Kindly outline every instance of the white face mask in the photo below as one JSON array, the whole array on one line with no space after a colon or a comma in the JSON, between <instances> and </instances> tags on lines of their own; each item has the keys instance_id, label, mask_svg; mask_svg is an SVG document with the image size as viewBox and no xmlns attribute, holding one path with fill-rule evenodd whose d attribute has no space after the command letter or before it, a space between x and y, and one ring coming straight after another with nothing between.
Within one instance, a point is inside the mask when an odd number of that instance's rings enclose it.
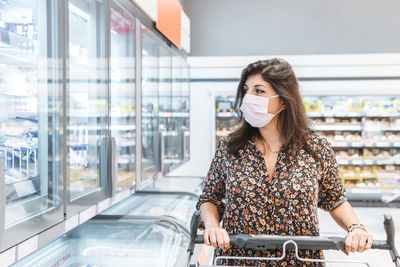
<instances>
[{"instance_id":1,"label":"white face mask","mask_svg":"<svg viewBox=\"0 0 400 267\"><path fill-rule=\"evenodd\" d=\"M246 94L243 99L242 105L241 105L240 109L243 113L245 119L251 126L255 127L260 128L266 125L278 114L283 110L281 109L275 114L268 113L269 99L279 97L279 95L276 95L268 97L254 96L256 95Z\"/></svg>"}]
</instances>

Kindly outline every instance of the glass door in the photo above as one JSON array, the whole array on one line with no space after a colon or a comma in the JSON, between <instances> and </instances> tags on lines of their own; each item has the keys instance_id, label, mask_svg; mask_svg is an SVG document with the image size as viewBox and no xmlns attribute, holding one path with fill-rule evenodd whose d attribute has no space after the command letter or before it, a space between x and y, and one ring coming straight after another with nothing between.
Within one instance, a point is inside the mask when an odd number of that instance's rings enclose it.
<instances>
[{"instance_id":1,"label":"glass door","mask_svg":"<svg viewBox=\"0 0 400 267\"><path fill-rule=\"evenodd\" d=\"M107 85L106 81L107 73L105 54L105 14L103 1L93 0L68 0L69 47L67 65L67 113L68 117L67 126L67 171L68 187L67 196L69 205L67 207L67 216L70 216L83 209L87 205L91 205L106 197L106 151L108 144L106 136L107 127L108 105Z\"/></svg>"},{"instance_id":2,"label":"glass door","mask_svg":"<svg viewBox=\"0 0 400 267\"><path fill-rule=\"evenodd\" d=\"M182 160L183 157L182 152L182 137L181 122L182 92L182 73L181 66L182 68L180 57L176 55L173 55L172 60L172 93L171 97L172 105L172 117L170 131L169 130L166 146L168 149L166 153L168 155L165 164L165 172L169 172L173 166L179 164Z\"/></svg>"},{"instance_id":3,"label":"glass door","mask_svg":"<svg viewBox=\"0 0 400 267\"><path fill-rule=\"evenodd\" d=\"M171 97L172 93L171 83L172 71L171 73L172 63L172 59L171 52L167 48L160 44L159 51L159 76L160 74L159 93L160 108L159 119L159 129L162 137L161 142L162 140L161 159L162 165L165 169L169 163L170 157L169 152L171 143L167 141L171 135L172 127L172 101Z\"/></svg>"},{"instance_id":4,"label":"glass door","mask_svg":"<svg viewBox=\"0 0 400 267\"><path fill-rule=\"evenodd\" d=\"M182 95L181 110L181 125L183 149L183 160L190 160L190 90L189 69L189 65L186 61L182 61L182 92L181 90Z\"/></svg>"},{"instance_id":5,"label":"glass door","mask_svg":"<svg viewBox=\"0 0 400 267\"><path fill-rule=\"evenodd\" d=\"M0 252L26 239L63 220L62 199L62 183L63 179L61 165L62 154L61 143L63 109L62 104L62 86L58 83L60 76L58 72L57 35L57 8L56 1L35 0L31 1L0 1L0 137L0 172L4 176L0 194L2 201L0 215L4 228L0 229L3 233Z\"/></svg>"},{"instance_id":6,"label":"glass door","mask_svg":"<svg viewBox=\"0 0 400 267\"><path fill-rule=\"evenodd\" d=\"M158 130L159 107L158 90L159 77L158 64L158 43L157 39L146 27L142 26L142 91L142 98L141 102L142 106L142 116L141 120L142 124L142 149L141 153L142 157L141 162L141 176L142 182L150 178L155 178L162 167L160 164L160 150L161 136Z\"/></svg>"},{"instance_id":7,"label":"glass door","mask_svg":"<svg viewBox=\"0 0 400 267\"><path fill-rule=\"evenodd\" d=\"M135 179L135 153L136 149L135 136L135 113L136 109L135 104L135 40L134 36L135 30L135 18L124 9L116 3L112 3L110 18L110 36L111 42L110 65L110 128L113 147L112 170L113 181L117 176L116 183L116 187L113 186L113 194L117 190L128 189L134 185Z\"/></svg>"}]
</instances>

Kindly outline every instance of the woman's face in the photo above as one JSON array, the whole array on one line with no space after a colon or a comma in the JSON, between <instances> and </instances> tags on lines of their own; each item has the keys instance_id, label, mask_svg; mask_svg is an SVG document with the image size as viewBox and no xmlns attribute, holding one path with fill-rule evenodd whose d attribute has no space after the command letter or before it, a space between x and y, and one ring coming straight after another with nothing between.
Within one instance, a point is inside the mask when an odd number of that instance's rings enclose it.
<instances>
[{"instance_id":1,"label":"woman's face","mask_svg":"<svg viewBox=\"0 0 400 267\"><path fill-rule=\"evenodd\" d=\"M252 95L264 97L268 97L277 95L277 94L273 88L269 83L264 80L260 74L256 74L256 75L249 76L245 82L243 88L246 92L246 94L250 94ZM284 108L283 101L278 97L274 98L269 98L268 112L274 114L278 112L281 108Z\"/></svg>"}]
</instances>

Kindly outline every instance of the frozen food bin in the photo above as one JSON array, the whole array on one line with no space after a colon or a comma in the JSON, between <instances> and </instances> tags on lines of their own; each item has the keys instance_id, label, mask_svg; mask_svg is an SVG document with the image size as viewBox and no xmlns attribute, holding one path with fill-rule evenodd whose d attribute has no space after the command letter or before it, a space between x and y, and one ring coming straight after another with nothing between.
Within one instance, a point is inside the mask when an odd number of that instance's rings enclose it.
<instances>
[{"instance_id":1,"label":"frozen food bin","mask_svg":"<svg viewBox=\"0 0 400 267\"><path fill-rule=\"evenodd\" d=\"M145 192L139 191L127 199L106 210L101 214L106 215L120 215L143 216L169 216L174 218L188 229L189 229L190 221L194 211L198 198L195 194L184 192Z\"/></svg>"},{"instance_id":2,"label":"frozen food bin","mask_svg":"<svg viewBox=\"0 0 400 267\"><path fill-rule=\"evenodd\" d=\"M100 266L104 267L109 266L141 266L146 267L163 266L168 267L176 265L178 260L186 251L188 240L188 234L186 230L181 228L167 219L163 218L138 218L127 216L98 216L71 231L16 263L12 266L36 267L61 266L77 266L81 267L86 266Z\"/></svg>"}]
</instances>

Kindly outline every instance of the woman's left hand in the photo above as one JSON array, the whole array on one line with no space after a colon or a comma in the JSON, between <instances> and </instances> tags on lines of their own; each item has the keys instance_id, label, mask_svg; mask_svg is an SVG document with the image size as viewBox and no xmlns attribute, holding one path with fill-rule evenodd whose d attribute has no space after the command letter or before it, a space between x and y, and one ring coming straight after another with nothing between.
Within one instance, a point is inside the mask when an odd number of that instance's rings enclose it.
<instances>
[{"instance_id":1,"label":"woman's left hand","mask_svg":"<svg viewBox=\"0 0 400 267\"><path fill-rule=\"evenodd\" d=\"M353 253L357 251L358 252L362 252L371 248L372 246L373 238L371 234L361 228L355 228L352 232L348 233L345 240L345 244L344 253L348 256L351 251Z\"/></svg>"}]
</instances>

